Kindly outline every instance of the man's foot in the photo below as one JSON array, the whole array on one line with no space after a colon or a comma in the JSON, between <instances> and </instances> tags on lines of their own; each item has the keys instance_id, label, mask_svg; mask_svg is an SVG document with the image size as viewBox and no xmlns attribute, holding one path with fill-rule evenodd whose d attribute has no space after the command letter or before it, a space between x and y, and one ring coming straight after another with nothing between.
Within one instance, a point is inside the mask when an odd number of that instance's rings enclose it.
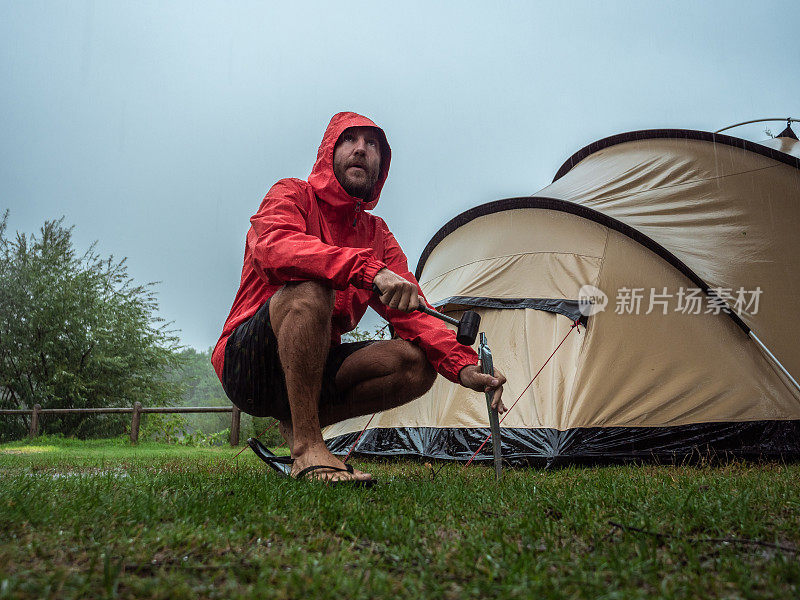
<instances>
[{"instance_id":1,"label":"man's foot","mask_svg":"<svg viewBox=\"0 0 800 600\"><path fill-rule=\"evenodd\" d=\"M351 481L369 481L373 479L370 474L356 470L349 472L345 464L331 453L323 443L308 448L300 453L293 453L294 461L291 472L291 477L296 477L301 472L309 467L320 465L329 466L333 469L314 469L303 477L329 483Z\"/></svg>"}]
</instances>

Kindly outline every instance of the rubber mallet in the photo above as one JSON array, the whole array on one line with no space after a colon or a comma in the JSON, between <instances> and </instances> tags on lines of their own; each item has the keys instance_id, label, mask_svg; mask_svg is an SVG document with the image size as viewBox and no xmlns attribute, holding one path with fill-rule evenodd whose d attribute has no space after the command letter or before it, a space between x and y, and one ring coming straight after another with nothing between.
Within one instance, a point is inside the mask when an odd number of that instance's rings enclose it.
<instances>
[{"instance_id":1,"label":"rubber mallet","mask_svg":"<svg viewBox=\"0 0 800 600\"><path fill-rule=\"evenodd\" d=\"M460 321L429 308L421 303L417 310L426 314L430 315L457 326L456 340L463 345L470 346L475 343L480 325L480 316L477 312L470 310L464 311Z\"/></svg>"},{"instance_id":2,"label":"rubber mallet","mask_svg":"<svg viewBox=\"0 0 800 600\"><path fill-rule=\"evenodd\" d=\"M477 312L470 310L465 311L459 321L426 306L420 296L420 303L417 310L451 324L457 326L456 339L461 345L471 346L475 343L480 325L481 317ZM374 292L380 295L380 291L377 286L373 285Z\"/></svg>"}]
</instances>

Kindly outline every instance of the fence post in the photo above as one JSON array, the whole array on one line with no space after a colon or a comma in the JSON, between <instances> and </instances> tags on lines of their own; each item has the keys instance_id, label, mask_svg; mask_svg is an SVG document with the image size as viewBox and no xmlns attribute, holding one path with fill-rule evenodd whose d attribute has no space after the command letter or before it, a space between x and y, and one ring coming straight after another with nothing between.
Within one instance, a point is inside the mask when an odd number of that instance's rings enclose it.
<instances>
[{"instance_id":1,"label":"fence post","mask_svg":"<svg viewBox=\"0 0 800 600\"><path fill-rule=\"evenodd\" d=\"M131 425L130 440L132 444L137 444L138 442L140 421L141 417L141 413L142 405L140 401L136 401L133 407L132 420Z\"/></svg>"},{"instance_id":2,"label":"fence post","mask_svg":"<svg viewBox=\"0 0 800 600\"><path fill-rule=\"evenodd\" d=\"M230 436L230 445L234 447L239 445L240 435L240 426L241 412L239 408L235 405L233 405L232 410L232 414Z\"/></svg>"},{"instance_id":3,"label":"fence post","mask_svg":"<svg viewBox=\"0 0 800 600\"><path fill-rule=\"evenodd\" d=\"M39 413L41 409L41 405L37 403L34 406L32 411L30 424L29 437L33 438L38 436L39 428Z\"/></svg>"}]
</instances>

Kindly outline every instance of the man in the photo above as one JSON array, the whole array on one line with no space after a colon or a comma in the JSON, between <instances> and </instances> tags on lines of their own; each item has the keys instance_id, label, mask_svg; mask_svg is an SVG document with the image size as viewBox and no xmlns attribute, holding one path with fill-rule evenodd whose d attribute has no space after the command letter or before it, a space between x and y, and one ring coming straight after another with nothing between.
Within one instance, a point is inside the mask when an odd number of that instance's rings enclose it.
<instances>
[{"instance_id":1,"label":"man","mask_svg":"<svg viewBox=\"0 0 800 600\"><path fill-rule=\"evenodd\" d=\"M292 476L307 475L328 482L371 482L371 474L348 468L326 448L320 428L342 420L399 406L420 396L431 388L437 371L449 380L478 391L494 391L493 405L504 413L501 397L504 378L499 372L493 377L480 372L476 352L456 342L455 335L441 321L417 311L421 293L414 277L408 270L407 259L382 219L365 212L375 207L388 174L391 154L384 132L366 117L349 112L335 114L326 130L309 180L281 179L267 193L247 232L241 284L211 360L229 398L242 410L252 415L277 417L293 458ZM392 324L398 339L341 344L341 335L355 327L369 305Z\"/></svg>"}]
</instances>

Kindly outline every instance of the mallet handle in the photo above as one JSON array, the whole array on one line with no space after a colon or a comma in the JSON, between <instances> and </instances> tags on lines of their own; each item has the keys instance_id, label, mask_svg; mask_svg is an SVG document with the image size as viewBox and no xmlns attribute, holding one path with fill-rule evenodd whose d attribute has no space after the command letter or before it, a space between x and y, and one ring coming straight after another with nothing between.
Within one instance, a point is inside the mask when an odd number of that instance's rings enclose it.
<instances>
[{"instance_id":1,"label":"mallet handle","mask_svg":"<svg viewBox=\"0 0 800 600\"><path fill-rule=\"evenodd\" d=\"M420 297L417 310L431 316L456 326L457 327L461 324L458 320L443 314L426 306L424 300ZM373 282L371 290L380 296L381 292L378 288Z\"/></svg>"},{"instance_id":2,"label":"mallet handle","mask_svg":"<svg viewBox=\"0 0 800 600\"><path fill-rule=\"evenodd\" d=\"M460 322L456 319L452 318L426 306L420 296L420 302L416 310L435 317L452 324L456 326L460 326ZM377 295L381 295L380 289L373 283L373 290Z\"/></svg>"},{"instance_id":3,"label":"mallet handle","mask_svg":"<svg viewBox=\"0 0 800 600\"><path fill-rule=\"evenodd\" d=\"M458 320L427 307L421 300L417 310L424 313L438 318L444 321L452 324L458 326L461 324Z\"/></svg>"}]
</instances>

